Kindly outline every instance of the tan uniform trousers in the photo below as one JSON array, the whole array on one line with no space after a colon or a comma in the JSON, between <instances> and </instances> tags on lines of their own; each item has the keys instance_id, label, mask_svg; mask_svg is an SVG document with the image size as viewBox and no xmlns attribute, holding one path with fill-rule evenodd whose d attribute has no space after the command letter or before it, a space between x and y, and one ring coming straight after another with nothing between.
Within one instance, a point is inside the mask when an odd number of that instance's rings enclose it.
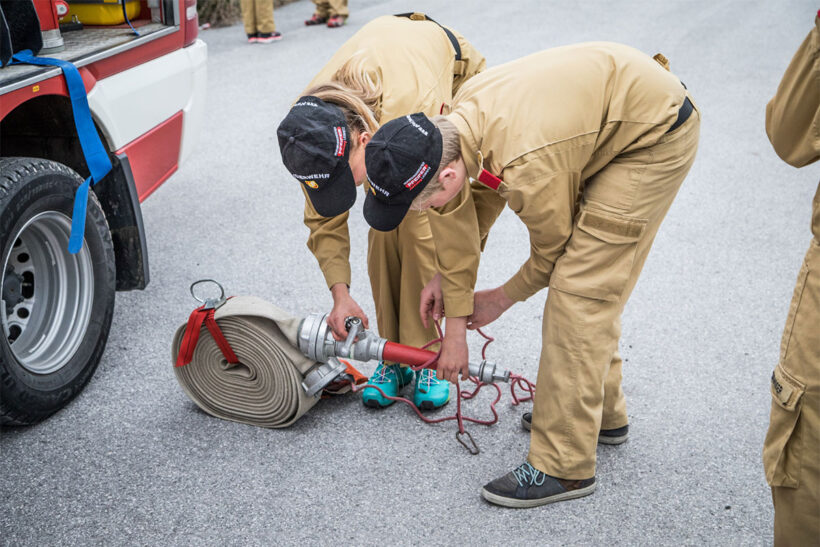
<instances>
[{"instance_id":1,"label":"tan uniform trousers","mask_svg":"<svg viewBox=\"0 0 820 547\"><path fill-rule=\"evenodd\" d=\"M587 181L579 214L563 255L557 260L552 275L543 318L541 355L534 402L529 461L536 468L555 477L574 480L592 478L595 474L597 440L606 406L607 430L627 424L624 396L620 386L622 362L617 350L620 333L620 315L636 283L658 229L694 160L699 136L700 116L696 108L682 126L664 136L653 146L618 156Z\"/></svg>"},{"instance_id":2,"label":"tan uniform trousers","mask_svg":"<svg viewBox=\"0 0 820 547\"><path fill-rule=\"evenodd\" d=\"M371 228L368 237L368 268L380 336L399 343L420 347L438 337L435 327L424 329L419 314L420 292L436 273L434 258L435 248L427 216L425 212L409 211L402 223L394 230L385 233Z\"/></svg>"},{"instance_id":3,"label":"tan uniform trousers","mask_svg":"<svg viewBox=\"0 0 820 547\"><path fill-rule=\"evenodd\" d=\"M767 481L771 487L774 507L774 538L776 546L820 545L820 185L813 202L812 231L814 236L799 273L781 343L780 359L772 375L771 385L772 401L769 429L764 443L763 460ZM802 167L820 159L820 13L813 27L795 54L766 110L766 131L775 150L782 159L794 167Z\"/></svg>"},{"instance_id":4,"label":"tan uniform trousers","mask_svg":"<svg viewBox=\"0 0 820 547\"><path fill-rule=\"evenodd\" d=\"M780 361L773 373L771 382L772 402L769 428L764 444L763 459L767 481L771 487L775 511L774 536L776 546L803 546L820 544L820 241L813 239L799 273L782 339ZM814 206L820 208L820 188Z\"/></svg>"},{"instance_id":5,"label":"tan uniform trousers","mask_svg":"<svg viewBox=\"0 0 820 547\"><path fill-rule=\"evenodd\" d=\"M316 6L316 13L322 18L328 18L337 15L346 17L349 15L348 4L348 0L312 0Z\"/></svg>"},{"instance_id":6,"label":"tan uniform trousers","mask_svg":"<svg viewBox=\"0 0 820 547\"><path fill-rule=\"evenodd\" d=\"M265 33L273 33L276 29L274 19L274 13L273 0L240 0L240 4L243 18L244 26L246 34Z\"/></svg>"}]
</instances>

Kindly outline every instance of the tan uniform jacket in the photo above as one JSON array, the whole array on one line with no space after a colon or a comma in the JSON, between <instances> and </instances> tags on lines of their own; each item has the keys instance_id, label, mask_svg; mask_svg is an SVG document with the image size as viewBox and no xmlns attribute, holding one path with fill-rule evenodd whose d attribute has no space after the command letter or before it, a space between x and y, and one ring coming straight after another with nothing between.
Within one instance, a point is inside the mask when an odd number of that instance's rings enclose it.
<instances>
[{"instance_id":1,"label":"tan uniform jacket","mask_svg":"<svg viewBox=\"0 0 820 547\"><path fill-rule=\"evenodd\" d=\"M330 80L338 69L355 54L363 58L365 67L375 80L381 81L382 89L381 109L375 115L381 124L408 113L423 112L429 116L438 115L443 103L450 104L453 95L462 82L484 69L485 60L472 45L457 32L452 31L461 46L462 60L460 67L455 66L455 51L445 32L435 22L414 20L405 17L383 16L368 23L345 43L311 82L308 88ZM307 245L318 261L329 288L338 283L350 284L351 277L349 260L350 242L347 221L349 212L330 218L321 217L306 198L304 220L310 231Z\"/></svg>"},{"instance_id":2,"label":"tan uniform jacket","mask_svg":"<svg viewBox=\"0 0 820 547\"><path fill-rule=\"evenodd\" d=\"M429 218L436 245L437 267L441 273L446 316L465 316L472 313L474 289L482 239L506 202L528 227L532 255L503 288L516 301L524 300L549 284L554 265L570 237L584 181L620 154L655 144L672 125L685 98L685 89L677 78L644 53L620 44L597 42L554 48L485 71L467 82L454 99L453 110L449 118L460 130L462 152L469 176L477 179L482 156L484 168L504 181L496 192L467 185L461 195L439 211L430 211Z\"/></svg>"},{"instance_id":3,"label":"tan uniform jacket","mask_svg":"<svg viewBox=\"0 0 820 547\"><path fill-rule=\"evenodd\" d=\"M766 130L773 147L781 159L795 167L802 167L820 159L820 15L815 20L815 26L809 33L794 56L779 85L776 94L766 106ZM820 240L820 184L814 199L812 229L815 239Z\"/></svg>"}]
</instances>

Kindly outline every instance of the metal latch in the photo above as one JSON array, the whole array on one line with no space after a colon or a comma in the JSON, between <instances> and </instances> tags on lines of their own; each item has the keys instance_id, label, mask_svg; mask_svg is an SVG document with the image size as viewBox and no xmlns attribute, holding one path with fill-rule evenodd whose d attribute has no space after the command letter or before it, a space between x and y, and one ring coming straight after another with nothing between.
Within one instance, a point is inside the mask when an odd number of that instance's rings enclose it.
<instances>
[{"instance_id":1,"label":"metal latch","mask_svg":"<svg viewBox=\"0 0 820 547\"><path fill-rule=\"evenodd\" d=\"M339 378L339 376L343 375L347 369L346 365L334 357L330 357L327 362L322 364L310 372L303 380L302 386L308 396L319 397L324 389Z\"/></svg>"},{"instance_id":2,"label":"metal latch","mask_svg":"<svg viewBox=\"0 0 820 547\"><path fill-rule=\"evenodd\" d=\"M190 293L194 299L202 304L203 309L217 309L226 302L224 287L218 282L212 279L201 279L191 284L190 289ZM218 297L201 299L195 294L195 287L204 283L213 283L219 288L220 294Z\"/></svg>"}]
</instances>

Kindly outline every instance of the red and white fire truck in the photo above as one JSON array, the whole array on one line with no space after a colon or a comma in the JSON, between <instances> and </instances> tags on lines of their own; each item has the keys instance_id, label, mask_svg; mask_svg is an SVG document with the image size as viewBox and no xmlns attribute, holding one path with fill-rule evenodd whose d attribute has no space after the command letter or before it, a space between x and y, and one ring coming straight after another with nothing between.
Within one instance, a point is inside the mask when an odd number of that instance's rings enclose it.
<instances>
[{"instance_id":1,"label":"red and white fire truck","mask_svg":"<svg viewBox=\"0 0 820 547\"><path fill-rule=\"evenodd\" d=\"M204 116L207 47L198 37L196 0L127 0L61 0L0 0L3 48L8 48L9 32L18 44L26 45L25 22L5 20L24 4L36 9L41 35L34 41L43 46L34 56L66 60L79 70L93 124L110 161L110 171L90 189L81 249L71 254L68 249L77 190L93 170L86 154L68 78L60 67L12 63L0 69L0 343L0 423L12 425L34 424L66 405L90 380L103 354L112 320L115 291L142 289L149 283L148 259L140 203L173 174L191 153ZM117 10L123 10L124 25L117 21Z\"/></svg>"}]
</instances>

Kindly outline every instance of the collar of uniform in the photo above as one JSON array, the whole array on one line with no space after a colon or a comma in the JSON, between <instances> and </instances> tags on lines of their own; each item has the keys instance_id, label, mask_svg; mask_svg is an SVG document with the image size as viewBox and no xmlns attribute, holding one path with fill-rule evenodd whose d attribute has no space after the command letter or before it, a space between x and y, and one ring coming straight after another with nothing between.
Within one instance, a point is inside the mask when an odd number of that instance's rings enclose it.
<instances>
[{"instance_id":1,"label":"collar of uniform","mask_svg":"<svg viewBox=\"0 0 820 547\"><path fill-rule=\"evenodd\" d=\"M459 132L462 158L464 160L468 177L477 180L480 169L478 159L478 155L479 149L477 145L472 131L469 125L463 117L457 113L452 113L446 117L455 125Z\"/></svg>"}]
</instances>

